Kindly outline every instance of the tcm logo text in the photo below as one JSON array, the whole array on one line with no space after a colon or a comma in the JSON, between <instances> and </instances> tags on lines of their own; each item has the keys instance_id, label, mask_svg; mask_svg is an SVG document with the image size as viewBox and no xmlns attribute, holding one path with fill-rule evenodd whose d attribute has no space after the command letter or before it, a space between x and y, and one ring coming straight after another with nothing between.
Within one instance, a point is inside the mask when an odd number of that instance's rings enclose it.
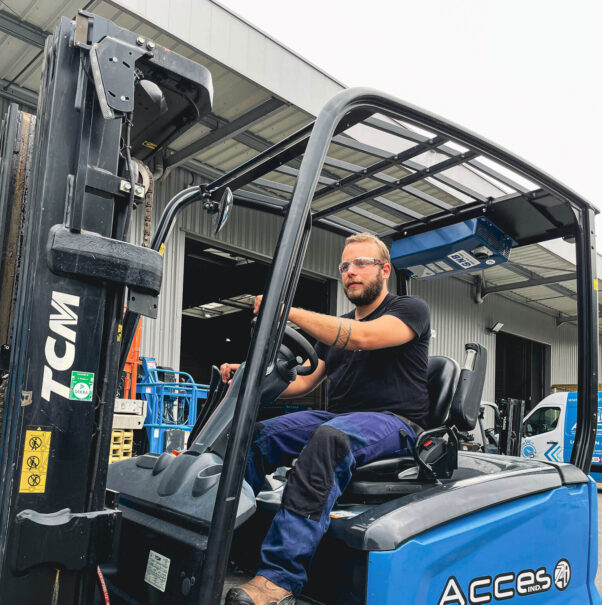
<instances>
[{"instance_id":1,"label":"tcm logo text","mask_svg":"<svg viewBox=\"0 0 602 605\"><path fill-rule=\"evenodd\" d=\"M53 371L62 372L70 370L74 362L75 354L76 327L78 320L78 314L70 307L79 307L80 297L60 292L52 291L51 307L58 312L49 314L49 327L50 333L47 338L44 346L46 364L44 367L41 397L49 402L51 392L69 400L69 384L65 385L54 379Z\"/></svg>"}]
</instances>

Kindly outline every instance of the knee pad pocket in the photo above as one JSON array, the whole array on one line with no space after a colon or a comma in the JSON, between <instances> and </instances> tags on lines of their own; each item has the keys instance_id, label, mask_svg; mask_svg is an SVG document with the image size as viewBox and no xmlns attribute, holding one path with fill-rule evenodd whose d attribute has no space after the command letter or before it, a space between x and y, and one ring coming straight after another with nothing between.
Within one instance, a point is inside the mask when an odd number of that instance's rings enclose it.
<instances>
[{"instance_id":1,"label":"knee pad pocket","mask_svg":"<svg viewBox=\"0 0 602 605\"><path fill-rule=\"evenodd\" d=\"M344 432L329 426L321 426L314 433L301 453L297 462L290 476L282 498L282 506L290 511L316 521L320 519L323 510L334 483L335 471L339 465L350 452L349 438Z\"/></svg>"}]
</instances>

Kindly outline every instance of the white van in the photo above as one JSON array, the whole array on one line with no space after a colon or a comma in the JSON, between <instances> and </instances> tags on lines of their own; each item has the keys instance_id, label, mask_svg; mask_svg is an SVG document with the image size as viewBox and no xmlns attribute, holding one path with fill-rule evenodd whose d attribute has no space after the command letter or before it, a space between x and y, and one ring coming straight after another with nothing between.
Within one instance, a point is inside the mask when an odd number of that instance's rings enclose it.
<instances>
[{"instance_id":1,"label":"white van","mask_svg":"<svg viewBox=\"0 0 602 605\"><path fill-rule=\"evenodd\" d=\"M545 398L524 418L521 451L523 457L540 459L558 462L569 462L575 439L577 400L577 392L559 392L550 395ZM598 421L597 434L590 473L597 482L602 482L602 392L598 392Z\"/></svg>"}]
</instances>

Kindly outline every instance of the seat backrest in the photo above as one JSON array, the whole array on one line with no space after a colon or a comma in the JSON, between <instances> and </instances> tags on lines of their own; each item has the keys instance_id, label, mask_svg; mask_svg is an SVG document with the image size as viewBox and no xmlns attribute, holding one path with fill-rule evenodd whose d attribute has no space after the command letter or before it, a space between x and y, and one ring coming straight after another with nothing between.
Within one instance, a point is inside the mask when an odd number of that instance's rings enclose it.
<instances>
[{"instance_id":1,"label":"seat backrest","mask_svg":"<svg viewBox=\"0 0 602 605\"><path fill-rule=\"evenodd\" d=\"M480 344L469 343L465 345L467 355L459 379L453 399L447 424L451 426L455 426L461 431L470 431L475 428L478 418L485 378L487 359L487 350Z\"/></svg>"},{"instance_id":2,"label":"seat backrest","mask_svg":"<svg viewBox=\"0 0 602 605\"><path fill-rule=\"evenodd\" d=\"M443 356L430 356L428 360L427 377L427 383L429 395L429 415L427 420L428 428L438 427L444 424L448 416L452 402L460 370L457 362L451 358Z\"/></svg>"}]
</instances>

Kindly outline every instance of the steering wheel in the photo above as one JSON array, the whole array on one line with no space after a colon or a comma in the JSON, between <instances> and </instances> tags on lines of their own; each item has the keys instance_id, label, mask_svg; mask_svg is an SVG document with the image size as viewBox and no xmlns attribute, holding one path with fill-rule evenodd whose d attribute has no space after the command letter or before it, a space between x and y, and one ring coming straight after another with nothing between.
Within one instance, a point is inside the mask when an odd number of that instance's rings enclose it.
<instances>
[{"instance_id":1,"label":"steering wheel","mask_svg":"<svg viewBox=\"0 0 602 605\"><path fill-rule=\"evenodd\" d=\"M296 367L297 374L302 376L311 374L317 369L318 363L318 357L316 352L312 345L298 332L286 325L283 337L281 352L292 362L296 359L298 363ZM252 331L257 323L257 316L251 321ZM310 362L308 366L302 366L306 359Z\"/></svg>"},{"instance_id":2,"label":"steering wheel","mask_svg":"<svg viewBox=\"0 0 602 605\"><path fill-rule=\"evenodd\" d=\"M301 363L297 365L297 374L302 376L311 374L317 369L318 363L318 357L314 348L300 333L286 325L283 337L283 344L298 358L302 359ZM302 366L306 358L310 361L308 366Z\"/></svg>"}]
</instances>

